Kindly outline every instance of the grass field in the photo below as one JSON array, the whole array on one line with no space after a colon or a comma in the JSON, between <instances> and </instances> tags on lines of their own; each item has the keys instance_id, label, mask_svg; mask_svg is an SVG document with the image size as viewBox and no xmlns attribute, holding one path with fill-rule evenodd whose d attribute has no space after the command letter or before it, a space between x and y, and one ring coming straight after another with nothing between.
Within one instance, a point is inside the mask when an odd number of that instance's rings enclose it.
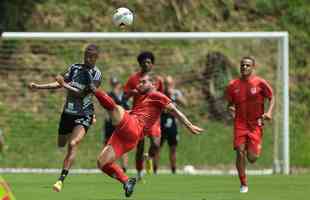
<instances>
[{"instance_id":1,"label":"grass field","mask_svg":"<svg viewBox=\"0 0 310 200\"><path fill-rule=\"evenodd\" d=\"M240 200L308 200L310 195L310 175L272 176L249 176L250 189L248 194L239 194L238 181L237 177L231 176L198 176L178 175L174 176L170 175L159 175L157 176L150 176L146 177L146 183L138 183L134 193L130 199L139 200ZM52 174L4 174L3 176L9 183L17 199L18 200L112 200L120 200L125 199L121 185L117 182L108 177L99 174L85 175L72 175L67 178L64 190L60 193L55 193L51 190L51 186L54 182L57 176Z\"/></svg>"}]
</instances>

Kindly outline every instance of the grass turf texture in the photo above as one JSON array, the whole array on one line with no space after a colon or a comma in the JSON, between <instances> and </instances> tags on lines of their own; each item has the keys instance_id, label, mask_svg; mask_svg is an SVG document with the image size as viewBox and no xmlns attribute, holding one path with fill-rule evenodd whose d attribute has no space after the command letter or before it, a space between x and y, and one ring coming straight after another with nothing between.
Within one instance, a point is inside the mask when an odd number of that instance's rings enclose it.
<instances>
[{"instance_id":1,"label":"grass turf texture","mask_svg":"<svg viewBox=\"0 0 310 200\"><path fill-rule=\"evenodd\" d=\"M294 200L292 199L304 200L309 199L310 192L309 189L309 181L310 175L272 176L249 176L249 193L240 195L238 179L236 176L194 176L178 175L174 176L170 175L159 175L157 176L150 176L146 177L146 184L138 183L134 193L130 199L139 200L239 200ZM17 199L37 200L41 199L48 200L105 200L120 200L125 199L122 187L118 182L104 175L99 174L93 175L72 175L67 178L63 191L60 193L53 192L51 188L58 175L54 174L5 174L3 176L10 185Z\"/></svg>"}]
</instances>

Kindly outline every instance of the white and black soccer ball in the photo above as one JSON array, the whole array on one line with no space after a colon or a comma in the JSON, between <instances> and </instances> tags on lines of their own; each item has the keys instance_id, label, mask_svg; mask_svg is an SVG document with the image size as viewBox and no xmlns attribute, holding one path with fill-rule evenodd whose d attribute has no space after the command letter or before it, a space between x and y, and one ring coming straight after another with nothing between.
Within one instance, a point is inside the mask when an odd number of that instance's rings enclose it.
<instances>
[{"instance_id":1,"label":"white and black soccer ball","mask_svg":"<svg viewBox=\"0 0 310 200\"><path fill-rule=\"evenodd\" d=\"M133 14L128 8L122 7L115 10L115 11L112 18L114 25L119 26L117 27L126 26L130 26L133 22Z\"/></svg>"}]
</instances>

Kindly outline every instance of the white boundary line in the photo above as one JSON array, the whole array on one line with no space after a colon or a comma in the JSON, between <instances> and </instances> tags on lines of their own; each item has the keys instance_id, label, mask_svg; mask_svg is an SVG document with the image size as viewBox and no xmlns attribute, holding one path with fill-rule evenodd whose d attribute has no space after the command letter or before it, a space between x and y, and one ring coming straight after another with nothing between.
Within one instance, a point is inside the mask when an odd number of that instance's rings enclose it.
<instances>
[{"instance_id":1,"label":"white boundary line","mask_svg":"<svg viewBox=\"0 0 310 200\"><path fill-rule=\"evenodd\" d=\"M60 173L61 169L51 168L50 169L44 168L0 168L0 173L22 174L55 174ZM179 170L178 169L177 174L188 175L237 175L237 171L235 170L202 170L198 169L200 170L195 170L191 172L186 172L183 170ZM72 169L71 171L70 169L70 174L101 174L101 171L97 169ZM274 170L270 169L263 169L261 170L247 170L247 174L250 175L272 175ZM170 170L164 169L158 171L158 174L171 174ZM128 169L128 173L136 173L136 170L132 169Z\"/></svg>"}]
</instances>

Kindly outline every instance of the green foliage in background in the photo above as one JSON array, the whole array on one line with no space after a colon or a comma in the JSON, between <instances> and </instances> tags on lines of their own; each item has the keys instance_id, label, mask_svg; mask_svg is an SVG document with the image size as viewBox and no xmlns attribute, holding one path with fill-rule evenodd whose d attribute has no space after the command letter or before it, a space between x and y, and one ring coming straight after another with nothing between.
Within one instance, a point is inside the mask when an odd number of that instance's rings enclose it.
<instances>
[{"instance_id":1,"label":"green foliage in background","mask_svg":"<svg viewBox=\"0 0 310 200\"><path fill-rule=\"evenodd\" d=\"M298 167L306 167L310 165L310 125L304 121L310 117L310 72L309 68L310 58L310 19L306 17L310 10L309 1L295 0L270 1L266 0L230 1L214 0L176 1L171 0L163 1L154 0L146 1L102 1L64 0L28 1L24 4L17 0L11 1L4 0L0 2L0 23L5 31L83 31L87 32L98 31L120 31L111 24L111 14L116 7L125 6L133 10L135 14L135 24L128 30L141 32L154 31L164 32L193 31L288 31L290 36L290 122L291 144L291 163ZM40 97L30 101L38 105L35 111L23 110L7 102L16 102L16 106L25 103L28 108L32 106L28 100L32 98L25 86L30 77L34 80L52 80L50 77L62 70L76 58L75 53L59 45L56 52L51 52L50 55L63 54L65 59L51 61L54 67L46 68L41 64L45 57L34 53L28 57L23 58L23 63L35 64L39 73L18 71L8 72L16 77L9 76L0 86L1 91L5 94L0 100L0 124L4 129L9 147L7 155L15 160L3 159L4 166L27 166L30 160L39 160L32 157L34 151L43 160L32 163L34 167L43 167L48 166L59 167L62 153L56 150L55 144L58 119L55 113L60 113L60 106L63 100L59 94L44 92ZM224 164L232 164L233 153L230 148L230 141L222 137L221 132L229 132L232 127L208 121L205 126L207 130L212 129L211 133L195 139L184 135L182 147L185 157L179 157L181 163L187 163L193 151L202 153L195 156L199 164L201 159L206 159L210 163L215 164L217 159L222 159ZM91 131L81 149L79 160L85 155L95 155L97 150L89 151L95 143L99 149L101 124L97 124ZM116 68L123 81L134 69L127 70L127 66L135 66L135 56L141 46L132 47L131 52L127 52L126 46L120 54L129 57L133 57L124 68ZM198 63L195 63L197 67L190 70L181 65L177 72L174 68L159 69L159 72L164 71L169 74L176 74L179 80L188 79L189 74L199 74L201 70ZM0 41L0 46L9 45L12 50L10 55L22 47L27 47L33 51L34 46L29 47L20 41ZM235 52L232 45L222 50L224 54L229 56L234 63L238 62L240 52ZM226 150L229 154L218 152L212 144L212 140L224 140ZM95 167L95 156L89 156L94 159L76 163L84 167ZM265 152L272 152L271 141L272 137L265 134ZM102 60L105 73L109 75L114 72L113 66ZM270 162L272 156L265 153L259 165L264 165ZM114 60L121 60L125 58L113 56L114 52L105 52L105 57ZM203 151L199 149L193 150L187 148L197 143L207 149ZM201 111L201 101L198 106L186 111L190 112ZM123 40L113 44L121 50L124 44ZM267 66L272 58L267 57L260 61ZM197 53L189 52L188 57L182 56L185 62ZM265 47L257 49L260 53L259 57L264 57ZM36 141L45 141L38 151ZM257 52L249 44L247 53ZM186 48L186 44L178 43L178 48ZM168 46L172 43L158 43L162 47ZM267 76L270 81L274 77L268 77L268 69L262 76ZM10 86L8 82L15 79L19 80ZM190 85L185 85L186 91L191 91ZM211 48L216 49L218 44L214 43ZM20 96L12 98L15 91ZM0 72L6 72L7 68L0 69ZM42 49L46 52L53 51L50 49ZM106 80L103 87L107 86ZM199 83L194 83L199 87Z\"/></svg>"}]
</instances>

